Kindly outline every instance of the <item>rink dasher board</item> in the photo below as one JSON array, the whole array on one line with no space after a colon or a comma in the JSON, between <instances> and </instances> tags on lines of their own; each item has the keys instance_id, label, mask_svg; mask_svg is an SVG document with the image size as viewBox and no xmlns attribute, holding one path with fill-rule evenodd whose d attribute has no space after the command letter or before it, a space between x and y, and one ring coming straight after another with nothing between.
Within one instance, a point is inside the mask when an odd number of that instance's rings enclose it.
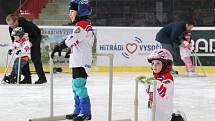
<instances>
[{"instance_id":1,"label":"rink dasher board","mask_svg":"<svg viewBox=\"0 0 215 121\"><path fill-rule=\"evenodd\" d=\"M49 84L0 84L0 86L39 86L37 87L42 86L47 86Z\"/></svg>"},{"instance_id":2,"label":"rink dasher board","mask_svg":"<svg viewBox=\"0 0 215 121\"><path fill-rule=\"evenodd\" d=\"M208 77L206 75L202 75L196 74L198 75L189 76L186 74L179 74L177 75L173 75L173 77L186 77L190 78L201 77Z\"/></svg>"}]
</instances>

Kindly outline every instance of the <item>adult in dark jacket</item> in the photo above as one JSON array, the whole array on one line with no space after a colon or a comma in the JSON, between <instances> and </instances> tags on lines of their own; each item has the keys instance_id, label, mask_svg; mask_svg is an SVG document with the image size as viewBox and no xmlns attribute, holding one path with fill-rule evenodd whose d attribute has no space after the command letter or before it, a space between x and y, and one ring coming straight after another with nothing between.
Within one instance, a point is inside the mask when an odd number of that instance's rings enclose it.
<instances>
[{"instance_id":1,"label":"adult in dark jacket","mask_svg":"<svg viewBox=\"0 0 215 121\"><path fill-rule=\"evenodd\" d=\"M9 26L9 30L10 34L11 35L12 30L17 27L22 27L24 29L25 33L28 33L29 39L32 44L31 51L31 57L32 61L34 64L36 72L39 78L35 83L36 84L40 84L45 83L47 82L44 71L43 71L41 59L40 45L41 43L41 32L39 28L33 23L29 21L22 17L18 17L17 15L13 14L9 14L6 19L6 21ZM28 73L29 73L29 69L25 70L22 71ZM11 36L12 42L13 40L14 42L14 38ZM26 75L27 77L29 76L27 75Z\"/></svg>"},{"instance_id":2,"label":"adult in dark jacket","mask_svg":"<svg viewBox=\"0 0 215 121\"><path fill-rule=\"evenodd\" d=\"M169 50L173 56L174 62L175 63L179 60L180 60L179 46L180 44L180 37L184 31L191 31L193 27L193 23L191 22L182 23L180 22L173 22L171 23L170 23L166 25L157 33L156 38L155 40L159 42L160 44L161 42L162 47L165 49Z\"/></svg>"}]
</instances>

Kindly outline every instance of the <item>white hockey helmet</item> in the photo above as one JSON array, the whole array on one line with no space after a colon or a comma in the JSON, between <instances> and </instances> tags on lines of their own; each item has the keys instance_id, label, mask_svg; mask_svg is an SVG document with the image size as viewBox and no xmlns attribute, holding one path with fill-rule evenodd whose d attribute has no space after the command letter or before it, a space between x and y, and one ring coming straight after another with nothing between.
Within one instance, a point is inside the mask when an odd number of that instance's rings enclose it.
<instances>
[{"instance_id":1,"label":"white hockey helmet","mask_svg":"<svg viewBox=\"0 0 215 121\"><path fill-rule=\"evenodd\" d=\"M21 27L18 27L14 28L11 34L11 36L19 36L21 39L23 37L25 33L23 28Z\"/></svg>"}]
</instances>

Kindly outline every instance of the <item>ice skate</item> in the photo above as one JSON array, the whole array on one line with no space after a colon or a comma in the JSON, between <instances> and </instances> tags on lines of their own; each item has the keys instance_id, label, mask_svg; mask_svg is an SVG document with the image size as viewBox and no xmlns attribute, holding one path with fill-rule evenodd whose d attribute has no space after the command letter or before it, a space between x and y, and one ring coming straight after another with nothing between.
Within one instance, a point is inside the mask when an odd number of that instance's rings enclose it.
<instances>
[{"instance_id":1,"label":"ice skate","mask_svg":"<svg viewBox=\"0 0 215 121\"><path fill-rule=\"evenodd\" d=\"M40 84L47 83L47 82L46 78L40 78L34 83L36 84Z\"/></svg>"},{"instance_id":2,"label":"ice skate","mask_svg":"<svg viewBox=\"0 0 215 121\"><path fill-rule=\"evenodd\" d=\"M172 118L171 121L187 121L187 119L185 113L182 111L177 111L177 112L172 114Z\"/></svg>"},{"instance_id":3,"label":"ice skate","mask_svg":"<svg viewBox=\"0 0 215 121\"><path fill-rule=\"evenodd\" d=\"M9 77L8 76L4 76L3 80L5 83L9 83Z\"/></svg>"},{"instance_id":4,"label":"ice skate","mask_svg":"<svg viewBox=\"0 0 215 121\"><path fill-rule=\"evenodd\" d=\"M74 120L78 115L79 114L68 114L67 116L66 114L66 119Z\"/></svg>"},{"instance_id":5,"label":"ice skate","mask_svg":"<svg viewBox=\"0 0 215 121\"><path fill-rule=\"evenodd\" d=\"M91 120L91 115L81 114L79 115L72 120L74 121L87 121Z\"/></svg>"},{"instance_id":6,"label":"ice skate","mask_svg":"<svg viewBox=\"0 0 215 121\"><path fill-rule=\"evenodd\" d=\"M187 76L190 77L194 77L198 75L194 72L187 72Z\"/></svg>"},{"instance_id":7,"label":"ice skate","mask_svg":"<svg viewBox=\"0 0 215 121\"><path fill-rule=\"evenodd\" d=\"M7 76L6 75L3 79L3 81L9 84L15 84L17 81L15 77L11 75Z\"/></svg>"},{"instance_id":8,"label":"ice skate","mask_svg":"<svg viewBox=\"0 0 215 121\"><path fill-rule=\"evenodd\" d=\"M25 76L23 80L18 83L20 84L32 84L31 76Z\"/></svg>"}]
</instances>

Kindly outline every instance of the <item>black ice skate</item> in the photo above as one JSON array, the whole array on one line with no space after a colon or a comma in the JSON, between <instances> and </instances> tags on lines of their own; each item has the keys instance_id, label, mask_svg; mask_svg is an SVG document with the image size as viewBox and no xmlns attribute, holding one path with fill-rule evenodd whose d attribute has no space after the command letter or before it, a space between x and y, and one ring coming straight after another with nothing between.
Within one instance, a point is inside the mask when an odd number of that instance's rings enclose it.
<instances>
[{"instance_id":1,"label":"black ice skate","mask_svg":"<svg viewBox=\"0 0 215 121\"><path fill-rule=\"evenodd\" d=\"M79 115L72 120L74 121L86 121L91 120L91 115L81 114Z\"/></svg>"},{"instance_id":2,"label":"black ice skate","mask_svg":"<svg viewBox=\"0 0 215 121\"><path fill-rule=\"evenodd\" d=\"M32 84L31 76L25 76L23 80L18 83L20 84Z\"/></svg>"},{"instance_id":3,"label":"black ice skate","mask_svg":"<svg viewBox=\"0 0 215 121\"><path fill-rule=\"evenodd\" d=\"M5 76L3 79L3 81L9 84L15 84L17 81L15 77L10 75L9 76Z\"/></svg>"},{"instance_id":4,"label":"black ice skate","mask_svg":"<svg viewBox=\"0 0 215 121\"><path fill-rule=\"evenodd\" d=\"M68 119L72 120L78 116L78 114L68 114L67 116L66 114L66 119Z\"/></svg>"},{"instance_id":5,"label":"black ice skate","mask_svg":"<svg viewBox=\"0 0 215 121\"><path fill-rule=\"evenodd\" d=\"M42 84L47 82L47 80L45 79L40 79L36 81L35 84Z\"/></svg>"}]
</instances>

